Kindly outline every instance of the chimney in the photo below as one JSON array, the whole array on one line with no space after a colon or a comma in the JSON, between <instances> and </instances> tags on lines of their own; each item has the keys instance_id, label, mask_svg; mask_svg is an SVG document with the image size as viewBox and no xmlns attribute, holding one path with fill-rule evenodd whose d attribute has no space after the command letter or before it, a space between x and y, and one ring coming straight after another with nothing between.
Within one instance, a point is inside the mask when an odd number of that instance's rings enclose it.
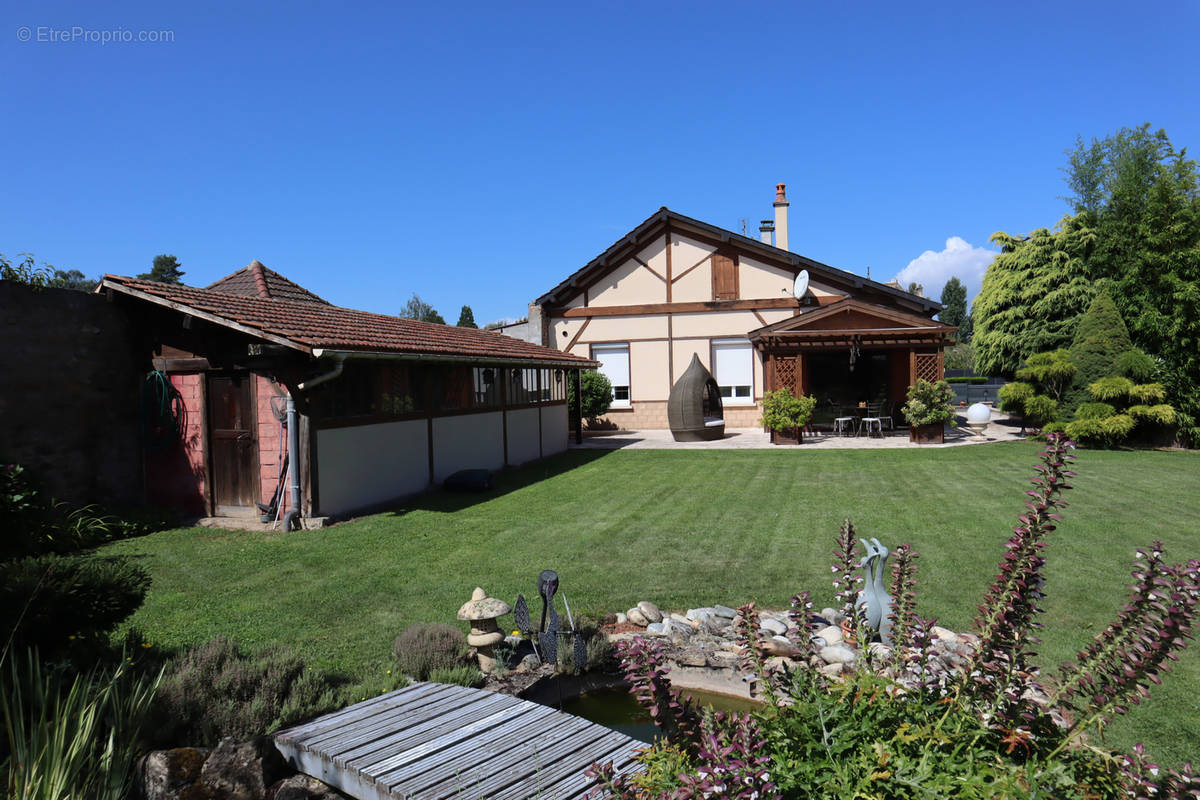
<instances>
[{"instance_id":1,"label":"chimney","mask_svg":"<svg viewBox=\"0 0 1200 800\"><path fill-rule=\"evenodd\" d=\"M760 224L760 232L761 242L768 245L773 245L773 234L775 230L775 226L772 220L762 220Z\"/></svg>"},{"instance_id":2,"label":"chimney","mask_svg":"<svg viewBox=\"0 0 1200 800\"><path fill-rule=\"evenodd\" d=\"M776 247L785 250L789 250L788 229L788 203L785 193L785 184L779 183L777 187L777 195L774 205L775 213Z\"/></svg>"}]
</instances>

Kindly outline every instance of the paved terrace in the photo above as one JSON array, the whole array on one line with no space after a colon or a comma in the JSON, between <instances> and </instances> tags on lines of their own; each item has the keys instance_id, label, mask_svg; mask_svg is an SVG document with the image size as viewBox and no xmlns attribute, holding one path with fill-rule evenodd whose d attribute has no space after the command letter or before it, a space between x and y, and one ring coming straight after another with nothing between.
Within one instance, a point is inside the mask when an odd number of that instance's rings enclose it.
<instances>
[{"instance_id":1,"label":"paved terrace","mask_svg":"<svg viewBox=\"0 0 1200 800\"><path fill-rule=\"evenodd\" d=\"M1019 441L1020 422L994 409L992 419L981 437L965 427L965 417L959 417L959 428L946 428L944 444L929 444L919 445L909 442L907 429L885 431L883 436L840 436L828 432L806 433L802 445L771 445L769 434L758 428L726 428L724 439L705 442L676 442L669 430L645 430L585 431L583 445L571 444L572 449L779 449L866 449L915 448L932 449L983 444L1002 441Z\"/></svg>"}]
</instances>

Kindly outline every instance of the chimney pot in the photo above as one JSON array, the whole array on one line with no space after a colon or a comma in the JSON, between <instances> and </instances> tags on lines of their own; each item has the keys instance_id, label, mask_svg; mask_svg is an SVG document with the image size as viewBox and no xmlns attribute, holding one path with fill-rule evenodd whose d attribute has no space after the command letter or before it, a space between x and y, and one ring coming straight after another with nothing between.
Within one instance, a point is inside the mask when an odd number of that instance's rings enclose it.
<instances>
[{"instance_id":1,"label":"chimney pot","mask_svg":"<svg viewBox=\"0 0 1200 800\"><path fill-rule=\"evenodd\" d=\"M784 183L778 183L776 187L777 195L776 200L776 204L787 204L787 202L785 191L786 187Z\"/></svg>"},{"instance_id":2,"label":"chimney pot","mask_svg":"<svg viewBox=\"0 0 1200 800\"><path fill-rule=\"evenodd\" d=\"M773 221L768 219L760 221L760 238L762 243L769 245L773 245L773 235L775 228Z\"/></svg>"}]
</instances>

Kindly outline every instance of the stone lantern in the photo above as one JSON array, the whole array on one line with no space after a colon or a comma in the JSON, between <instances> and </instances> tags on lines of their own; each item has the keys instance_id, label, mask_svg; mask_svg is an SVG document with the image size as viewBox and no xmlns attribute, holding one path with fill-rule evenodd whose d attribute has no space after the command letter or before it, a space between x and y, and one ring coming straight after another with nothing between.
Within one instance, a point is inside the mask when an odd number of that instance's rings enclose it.
<instances>
[{"instance_id":1,"label":"stone lantern","mask_svg":"<svg viewBox=\"0 0 1200 800\"><path fill-rule=\"evenodd\" d=\"M505 638L496 621L500 617L510 613L510 606L502 600L489 597L482 588L476 587L470 600L458 610L457 619L471 622L471 631L467 638L468 644L476 649L480 670L486 674L493 672L496 665L496 659L493 648Z\"/></svg>"}]
</instances>

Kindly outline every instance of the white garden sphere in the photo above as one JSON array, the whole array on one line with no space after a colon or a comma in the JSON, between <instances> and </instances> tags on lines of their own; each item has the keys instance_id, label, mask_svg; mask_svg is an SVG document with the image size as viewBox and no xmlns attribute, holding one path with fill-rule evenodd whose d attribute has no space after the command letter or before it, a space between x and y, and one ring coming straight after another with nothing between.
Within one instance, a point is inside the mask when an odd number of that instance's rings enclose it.
<instances>
[{"instance_id":1,"label":"white garden sphere","mask_svg":"<svg viewBox=\"0 0 1200 800\"><path fill-rule=\"evenodd\" d=\"M967 410L966 415L967 423L972 426L979 425L985 425L990 422L991 410L986 404L979 402L970 406Z\"/></svg>"}]
</instances>

